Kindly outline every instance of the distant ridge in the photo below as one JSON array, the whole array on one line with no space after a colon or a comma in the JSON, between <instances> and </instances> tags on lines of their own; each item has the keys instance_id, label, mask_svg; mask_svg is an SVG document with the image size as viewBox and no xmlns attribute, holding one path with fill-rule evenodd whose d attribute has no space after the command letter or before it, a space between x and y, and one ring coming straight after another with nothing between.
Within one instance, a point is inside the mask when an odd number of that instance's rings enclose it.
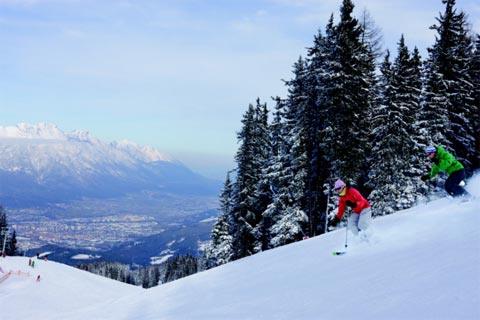
<instances>
[{"instance_id":1,"label":"distant ridge","mask_svg":"<svg viewBox=\"0 0 480 320\"><path fill-rule=\"evenodd\" d=\"M88 131L77 130L70 132L64 132L55 125L46 123L31 124L25 123L21 123L15 126L0 126L0 139L14 139L49 140L72 141L86 142L98 145L109 145L92 136ZM172 157L153 148L148 146L141 146L133 142L124 140L120 141L115 141L109 144L114 148L122 150L139 159L147 162L162 161L174 161Z\"/></svg>"},{"instance_id":2,"label":"distant ridge","mask_svg":"<svg viewBox=\"0 0 480 320\"><path fill-rule=\"evenodd\" d=\"M55 125L46 123L32 124L21 123L16 126L0 127L0 204L18 207L79 199L85 197L98 198L113 197L143 191L158 191L175 194L216 195L219 188L218 183L195 173L175 159L149 146L141 146L129 141L123 141L107 143L100 140L85 131L64 132Z\"/></svg>"}]
</instances>

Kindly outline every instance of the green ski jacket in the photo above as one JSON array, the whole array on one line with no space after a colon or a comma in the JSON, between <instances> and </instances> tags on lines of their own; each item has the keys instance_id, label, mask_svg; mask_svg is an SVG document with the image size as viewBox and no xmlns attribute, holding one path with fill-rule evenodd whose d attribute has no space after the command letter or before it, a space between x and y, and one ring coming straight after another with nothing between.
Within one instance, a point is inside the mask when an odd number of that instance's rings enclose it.
<instances>
[{"instance_id":1,"label":"green ski jacket","mask_svg":"<svg viewBox=\"0 0 480 320\"><path fill-rule=\"evenodd\" d=\"M460 170L464 168L462 164L457 160L455 158L452 154L446 151L443 147L439 146L435 146L437 151L433 159L433 163L432 169L429 175L431 179L434 177L441 171L448 173L449 175L453 172Z\"/></svg>"}]
</instances>

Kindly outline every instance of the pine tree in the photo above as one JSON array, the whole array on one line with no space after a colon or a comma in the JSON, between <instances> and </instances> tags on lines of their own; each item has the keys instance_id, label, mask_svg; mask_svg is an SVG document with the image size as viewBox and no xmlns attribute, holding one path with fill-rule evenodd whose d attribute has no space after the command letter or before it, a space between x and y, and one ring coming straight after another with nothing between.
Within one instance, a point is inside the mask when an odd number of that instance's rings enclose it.
<instances>
[{"instance_id":1,"label":"pine tree","mask_svg":"<svg viewBox=\"0 0 480 320\"><path fill-rule=\"evenodd\" d=\"M326 138L325 149L328 153L328 159L332 164L331 169L333 177L341 177L346 180L356 181L360 179L363 168L366 162L366 152L368 152L368 143L367 139L369 128L367 121L367 113L371 107L372 71L374 69L373 56L366 44L362 44L361 37L363 31L357 20L352 15L354 6L351 0L344 0L341 9L341 16L339 24L331 31L332 35L326 38L333 38L333 46L328 50L329 55L324 70L321 75L322 79L320 83L324 86L320 98L322 99L321 108L325 108L327 116L324 134ZM356 155L353 161L351 154Z\"/></svg>"},{"instance_id":2,"label":"pine tree","mask_svg":"<svg viewBox=\"0 0 480 320\"><path fill-rule=\"evenodd\" d=\"M233 226L234 222L231 209L232 201L232 184L230 178L230 173L228 173L222 193L220 196L220 213L217 221L214 225L211 234L212 243L207 247L203 261L203 268L208 269L230 262L233 257L233 251L232 236L234 228Z\"/></svg>"},{"instance_id":3,"label":"pine tree","mask_svg":"<svg viewBox=\"0 0 480 320\"><path fill-rule=\"evenodd\" d=\"M415 47L412 54L411 63L410 62L412 75L409 85L412 89L411 98L412 105L415 110L415 121L413 128L412 138L414 142L411 152L412 156L410 160L410 172L409 177L413 183L416 195L419 199L425 196L428 192L428 185L417 178L424 174L428 171L429 166L427 158L425 156L425 149L427 145L424 136L419 129L419 125L422 114L422 107L423 103L422 98L422 90L424 87L423 79L424 75L423 63L419 51L417 47Z\"/></svg>"},{"instance_id":4,"label":"pine tree","mask_svg":"<svg viewBox=\"0 0 480 320\"><path fill-rule=\"evenodd\" d=\"M293 159L292 143L294 143L290 136L294 130L294 119L292 110L293 106L294 92L300 87L294 88L297 85L301 85L301 79L304 75L304 71L305 63L301 57L298 62L294 65L295 70L294 72L298 77L290 82L291 88L291 99L286 101L277 100L276 110L272 127L272 161L266 171L266 178L269 182L272 193L272 201L263 214L265 228L267 232L267 243L263 245L263 250L272 248L299 240L303 237L304 231L308 221L306 215L299 207L301 200L295 197L295 191L304 190L303 180L299 181L295 179ZM293 211L296 215L291 215ZM300 185L296 184L301 181ZM294 82L298 82L295 86Z\"/></svg>"},{"instance_id":5,"label":"pine tree","mask_svg":"<svg viewBox=\"0 0 480 320\"><path fill-rule=\"evenodd\" d=\"M379 104L373 119L375 128L373 135L372 167L370 173L370 180L375 189L370 196L375 214L388 214L401 209L411 207L417 199L417 183L415 178L418 174L412 166L413 160L416 156L416 143L414 139L416 116L416 112L419 108L420 83L419 58L417 49L412 59L402 34L398 47L398 54L392 67L388 53L381 67L380 95Z\"/></svg>"},{"instance_id":6,"label":"pine tree","mask_svg":"<svg viewBox=\"0 0 480 320\"><path fill-rule=\"evenodd\" d=\"M287 143L290 147L291 156L289 173L292 177L291 182L287 189L291 198L284 198L281 203L285 206L283 214L290 212L302 212L308 216L308 223L303 225L301 232L309 235L313 235L315 231L315 219L318 214L315 195L315 186L318 176L316 172L316 156L318 153L318 128L319 118L317 113L316 94L316 78L315 69L318 65L310 61L309 65L301 56L298 61L294 66L294 79L286 84L289 86L289 96L287 100L287 117L289 133L288 135L289 139ZM314 41L319 44L323 41L320 34ZM297 235L295 237L303 237Z\"/></svg>"},{"instance_id":7,"label":"pine tree","mask_svg":"<svg viewBox=\"0 0 480 320\"><path fill-rule=\"evenodd\" d=\"M322 131L328 118L325 117L322 103L324 94L322 81L325 70L326 61L329 57L332 38L334 30L333 23L333 14L326 29L326 38L320 33L315 39L313 48L309 48L309 64L307 69L305 90L308 98L306 106L306 116L312 119L305 122L300 115L299 120L296 125L301 128L304 135L306 149L305 155L300 158L306 160L306 182L304 194L304 206L300 208L308 215L308 228L305 233L309 236L314 236L325 232L326 210L327 203L325 194L322 192L324 181L328 178L330 166L326 155L326 151L322 145ZM292 214L299 217L297 211L293 210Z\"/></svg>"},{"instance_id":8,"label":"pine tree","mask_svg":"<svg viewBox=\"0 0 480 320\"><path fill-rule=\"evenodd\" d=\"M242 121L243 126L241 131L237 135L238 139L241 144L235 159L237 163L237 176L233 191L233 205L232 210L235 221L233 233L233 239L234 259L241 258L255 253L255 246L258 240L258 229L255 229L262 219L262 215L265 201L262 200L266 193L258 193L261 180L262 169L265 168L268 158L268 153L270 149L268 135L268 111L265 105L261 105L259 100L257 100L257 108L250 104L246 112Z\"/></svg>"},{"instance_id":9,"label":"pine tree","mask_svg":"<svg viewBox=\"0 0 480 320\"><path fill-rule=\"evenodd\" d=\"M276 221L276 216L282 214L275 205L276 201L283 188L282 175L284 162L283 161L285 138L285 127L283 122L285 103L277 96L273 122L270 127L271 137L271 151L269 159L262 173L260 184L260 189L265 189L269 190L269 201L264 209L262 213L262 220L257 226L256 230L257 234L257 241L255 245L255 253L273 248L270 244L272 236L271 229L272 224Z\"/></svg>"},{"instance_id":10,"label":"pine tree","mask_svg":"<svg viewBox=\"0 0 480 320\"><path fill-rule=\"evenodd\" d=\"M254 106L250 104L247 111L244 115L242 122L243 126L241 131L236 135L241 144L235 159L237 163L237 176L234 188L234 192L232 204L232 211L234 216L235 222L233 233L233 237L234 259L242 258L253 253L249 249L249 244L255 240L251 238L253 228L249 222L255 219L255 214L251 212L253 205L253 197L256 180L254 181L255 154L254 141Z\"/></svg>"},{"instance_id":11,"label":"pine tree","mask_svg":"<svg viewBox=\"0 0 480 320\"><path fill-rule=\"evenodd\" d=\"M446 137L446 132L450 130L450 124L448 116L448 109L449 99L448 101L444 78L434 60L430 57L425 64L425 71L426 77L424 86L423 103L418 119L418 125L417 125L420 139L419 143L425 147L428 145L437 144L441 144L444 146L452 147Z\"/></svg>"},{"instance_id":12,"label":"pine tree","mask_svg":"<svg viewBox=\"0 0 480 320\"><path fill-rule=\"evenodd\" d=\"M254 238L256 239L253 248L255 253L262 251L268 243L268 224L263 215L263 213L271 202L273 196L271 186L268 175L268 170L273 160L273 148L272 143L271 128L268 122L268 111L266 103L262 104L257 99L256 112L256 124L257 132L256 136L258 152L257 153L257 157L259 170L255 193L255 210L258 214L258 220L253 230Z\"/></svg>"},{"instance_id":13,"label":"pine tree","mask_svg":"<svg viewBox=\"0 0 480 320\"><path fill-rule=\"evenodd\" d=\"M372 133L373 148L370 160L372 169L369 174L369 179L374 190L370 196L370 199L375 208L374 214L386 214L391 213L395 210L390 206L394 201L393 193L386 189L392 184L390 180L395 170L388 158L386 153L392 153L392 150L386 148L385 139L389 138L392 130L391 122L388 121L390 109L393 104L394 93L393 84L393 67L390 60L390 52L387 50L384 60L380 67L381 75L379 81L379 94L377 104L375 109L371 115L372 121L375 128ZM377 190L376 187L383 187L383 190Z\"/></svg>"}]
</instances>

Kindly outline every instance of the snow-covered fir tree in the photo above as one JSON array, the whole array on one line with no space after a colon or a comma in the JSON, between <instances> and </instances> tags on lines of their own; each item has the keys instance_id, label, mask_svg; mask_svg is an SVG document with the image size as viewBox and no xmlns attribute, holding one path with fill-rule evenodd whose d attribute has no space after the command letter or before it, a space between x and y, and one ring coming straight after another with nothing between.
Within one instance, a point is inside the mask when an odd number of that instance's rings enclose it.
<instances>
[{"instance_id":1,"label":"snow-covered fir tree","mask_svg":"<svg viewBox=\"0 0 480 320\"><path fill-rule=\"evenodd\" d=\"M288 193L290 198L284 198L283 204L286 206L283 213L292 212L304 213L308 218L308 223L303 225L303 233L313 235L315 231L315 219L318 214L317 205L317 200L314 192L316 179L318 175L316 171L316 163L319 145L318 144L318 110L316 104L316 79L313 70L316 66L300 58L294 66L294 78L287 83L289 94L287 101L287 108L286 115L290 124L288 127L288 141L287 143L290 148L290 172L292 176L291 182L287 187ZM295 237L301 237L301 235L296 234ZM321 40L317 37L316 42ZM274 227L278 231L278 226Z\"/></svg>"},{"instance_id":2,"label":"snow-covered fir tree","mask_svg":"<svg viewBox=\"0 0 480 320\"><path fill-rule=\"evenodd\" d=\"M422 114L424 79L424 69L422 60L418 48L415 47L412 54L411 63L411 71L412 73L410 87L412 89L411 98L412 105L416 106L415 109L415 122L413 128L412 138L414 142L411 152L412 156L410 160L410 173L409 178L414 183L416 196L419 200L427 195L429 189L429 185L417 178L424 174L430 169L430 161L425 156L425 149L427 146L427 142L424 135L421 131L419 125Z\"/></svg>"},{"instance_id":3,"label":"snow-covered fir tree","mask_svg":"<svg viewBox=\"0 0 480 320\"><path fill-rule=\"evenodd\" d=\"M325 38L320 31L314 41L314 46L308 50L308 65L306 78L307 82L305 86L308 99L306 106L308 112L306 113L307 117L312 117L313 120L304 121L298 113L296 126L302 129L298 132L303 133L305 142L305 155L300 158L305 160L306 169L306 182L304 196L305 199L303 209L306 213L308 217L308 223L307 236L314 236L326 232L325 228L327 199L322 191L324 181L329 177L330 173L329 159L327 157L327 150L322 144L325 140L321 133L329 118L326 115L328 108L325 108L325 93L323 89L324 85L323 81L327 63L336 40L334 36L333 15L332 15L326 28L326 34ZM296 136L291 136L294 140Z\"/></svg>"},{"instance_id":4,"label":"snow-covered fir tree","mask_svg":"<svg viewBox=\"0 0 480 320\"><path fill-rule=\"evenodd\" d=\"M373 127L372 138L374 146L371 155L371 167L369 178L374 190L370 196L374 214L379 215L391 213L398 210L410 207L416 202L417 198L418 171L412 166L413 159L417 157L418 150L414 138L416 117L416 113L419 109L421 83L418 52L416 50L415 59L411 57L402 35L398 45L398 54L392 66L390 62L388 52L381 67L380 95L377 108L373 114Z\"/></svg>"},{"instance_id":5,"label":"snow-covered fir tree","mask_svg":"<svg viewBox=\"0 0 480 320\"><path fill-rule=\"evenodd\" d=\"M268 176L268 170L274 158L273 153L274 152L272 144L278 142L273 142L272 129L268 122L268 111L266 103L262 104L257 99L256 112L257 133L256 135L258 148L258 152L257 156L259 161L259 165L260 169L255 191L256 205L255 212L258 212L259 220L253 231L254 236L256 240L253 247L255 253L262 251L269 242L268 231L268 223L263 215L264 212L272 201L273 195L271 185ZM278 138L278 133L275 134Z\"/></svg>"},{"instance_id":6,"label":"snow-covered fir tree","mask_svg":"<svg viewBox=\"0 0 480 320\"><path fill-rule=\"evenodd\" d=\"M429 57L425 64L425 78L422 108L418 117L418 121L417 125L419 136L423 139L419 142L424 146L441 143L444 146L450 146L446 138L446 131L450 130L450 125L448 115L448 107L449 101L447 97L446 88L443 76L439 71L439 69L432 57Z\"/></svg>"},{"instance_id":7,"label":"snow-covered fir tree","mask_svg":"<svg viewBox=\"0 0 480 320\"><path fill-rule=\"evenodd\" d=\"M233 233L233 239L234 259L236 259L250 255L255 252L255 244L258 239L258 236L256 228L262 218L262 211L261 200L264 195L258 193L262 170L268 161L265 156L269 154L270 149L268 135L268 112L266 105L262 105L257 99L257 106L249 105L242 121L243 128L238 134L238 139L241 145L235 158L237 165L237 175L233 190L232 210L235 221Z\"/></svg>"},{"instance_id":8,"label":"snow-covered fir tree","mask_svg":"<svg viewBox=\"0 0 480 320\"><path fill-rule=\"evenodd\" d=\"M257 180L256 173L258 169L258 164L256 161L255 132L254 123L255 111L253 105L250 104L247 111L244 115L242 122L243 126L237 137L241 144L235 159L237 163L237 175L232 202L232 210L235 221L233 233L233 238L234 258L236 259L250 255L254 252L250 245L255 240L253 237L253 225L256 221L256 215L252 210L254 206L254 193Z\"/></svg>"},{"instance_id":9,"label":"snow-covered fir tree","mask_svg":"<svg viewBox=\"0 0 480 320\"><path fill-rule=\"evenodd\" d=\"M282 122L283 118L285 102L280 97L276 97L276 102L275 111L273 115L273 122L270 127L271 149L270 157L262 171L261 180L259 184L259 190L267 191L270 199L269 203L267 203L267 207L263 209L261 222L256 226L257 240L255 246L255 252L263 251L272 248L271 243L272 235L271 228L277 219L277 215L281 215L282 210L275 206L276 200L281 195L283 187L282 175L285 161L282 158L285 141L285 127Z\"/></svg>"},{"instance_id":10,"label":"snow-covered fir tree","mask_svg":"<svg viewBox=\"0 0 480 320\"><path fill-rule=\"evenodd\" d=\"M370 199L375 207L374 214L378 212L378 214L392 213L395 209L391 206L395 204L395 198L393 190L386 190L390 187L388 183L396 169L394 165L393 161L388 161L392 158L385 158L386 155L390 156L393 150L386 147L390 144L384 140L389 138L392 133L395 129L392 122L388 121L391 106L393 105L394 94L393 83L393 67L390 58L390 52L387 50L384 60L380 67L379 90L379 95L374 109L371 114L371 117L374 129L371 136L372 143L374 146L370 158L371 169L369 173L369 178L370 184L374 190L370 196ZM377 186L383 186L383 190L376 190Z\"/></svg>"},{"instance_id":11,"label":"snow-covered fir tree","mask_svg":"<svg viewBox=\"0 0 480 320\"><path fill-rule=\"evenodd\" d=\"M232 193L233 195L232 184L230 178L230 173L227 173L227 177L225 183L224 188L220 196L220 211L218 219L214 225L211 234L211 242L205 250L205 252L202 263L203 263L202 269L208 269L230 262L233 257L233 246L232 242L233 238L232 236L234 228L234 220L231 209L232 203Z\"/></svg>"},{"instance_id":12,"label":"snow-covered fir tree","mask_svg":"<svg viewBox=\"0 0 480 320\"><path fill-rule=\"evenodd\" d=\"M334 46L328 46L328 57L325 62L325 67L321 75L322 92L318 97L322 99L320 107L325 109L327 118L322 120L326 121L324 149L328 154L328 162L331 163L332 180L337 177L357 182L361 177L362 168L365 166L368 149L368 141L369 125L367 121L367 115L371 106L373 82L372 76L373 64L373 57L367 43L362 43L361 38L363 31L357 19L352 16L354 6L351 0L344 0L340 10L341 14L339 24L330 29L331 36L327 34L327 38L334 39L326 42Z\"/></svg>"},{"instance_id":13,"label":"snow-covered fir tree","mask_svg":"<svg viewBox=\"0 0 480 320\"><path fill-rule=\"evenodd\" d=\"M301 56L294 66L294 72L295 78L288 82L290 96L285 101L277 99L276 111L272 128L272 152L273 160L266 172L272 193L272 201L263 214L265 222L268 222L268 248L273 248L291 242L297 241L303 237L308 221L307 216L301 208L302 198L305 188L305 180L302 176L306 169L304 163L296 162L298 154L304 150L301 137L297 136L296 116L298 111L303 110L305 99L305 81L306 63ZM296 216L292 216L291 212L296 212ZM291 139L295 135L298 139Z\"/></svg>"}]
</instances>

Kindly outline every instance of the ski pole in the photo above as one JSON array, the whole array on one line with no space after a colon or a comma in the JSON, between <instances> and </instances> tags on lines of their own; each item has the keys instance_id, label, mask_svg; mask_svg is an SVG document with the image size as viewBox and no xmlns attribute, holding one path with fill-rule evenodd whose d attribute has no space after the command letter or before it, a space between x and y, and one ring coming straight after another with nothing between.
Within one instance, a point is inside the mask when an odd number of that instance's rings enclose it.
<instances>
[{"instance_id":1,"label":"ski pole","mask_svg":"<svg viewBox=\"0 0 480 320\"><path fill-rule=\"evenodd\" d=\"M346 254L348 245L348 222L346 227L345 242L345 250L343 251L334 251L333 254L334 256L338 256Z\"/></svg>"},{"instance_id":2,"label":"ski pole","mask_svg":"<svg viewBox=\"0 0 480 320\"><path fill-rule=\"evenodd\" d=\"M327 203L325 217L325 233L327 232L328 228L328 222L329 206L330 194L329 190L330 189L326 189L327 197ZM327 187L328 188L328 184Z\"/></svg>"},{"instance_id":3,"label":"ski pole","mask_svg":"<svg viewBox=\"0 0 480 320\"><path fill-rule=\"evenodd\" d=\"M345 242L345 249L347 249L348 245L348 222L349 218L348 220L349 216L347 219L347 223L345 229L346 227Z\"/></svg>"}]
</instances>

